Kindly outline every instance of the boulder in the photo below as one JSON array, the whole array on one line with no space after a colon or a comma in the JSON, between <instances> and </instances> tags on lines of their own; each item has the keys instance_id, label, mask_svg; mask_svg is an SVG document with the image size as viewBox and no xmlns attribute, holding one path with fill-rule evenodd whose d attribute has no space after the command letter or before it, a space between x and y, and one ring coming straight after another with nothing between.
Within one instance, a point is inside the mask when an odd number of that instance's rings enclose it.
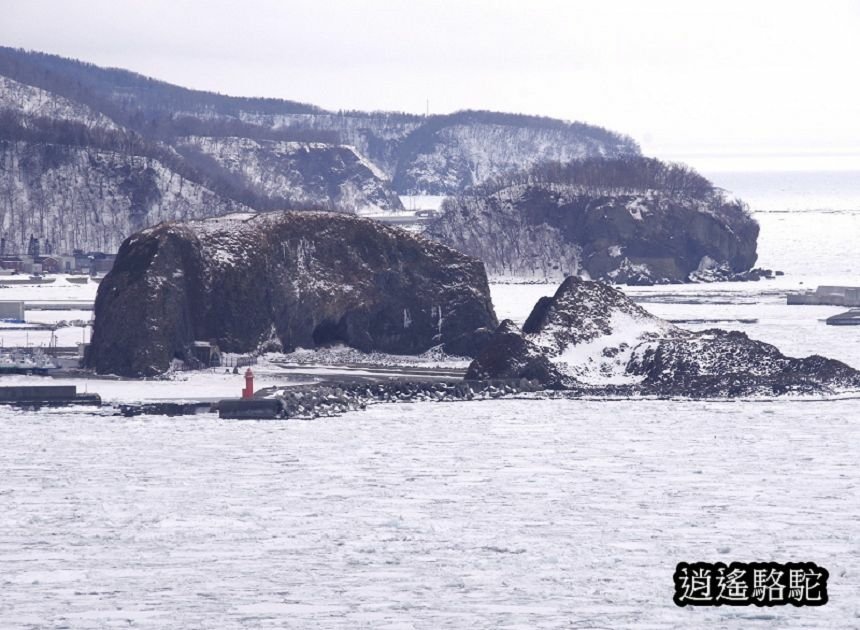
<instances>
[{"instance_id":1,"label":"boulder","mask_svg":"<svg viewBox=\"0 0 860 630\"><path fill-rule=\"evenodd\" d=\"M253 352L263 344L278 343L285 351L342 343L361 350L405 354L419 353L484 327L494 328L497 324L482 263L445 246L390 226L348 215L318 212L288 212L223 218L185 224L163 223L129 237L120 248L113 270L101 282L96 300L94 332L86 363L98 372L145 377L165 372L174 358L195 365L190 348L195 340L215 341L224 352Z\"/></svg>"},{"instance_id":2,"label":"boulder","mask_svg":"<svg viewBox=\"0 0 860 630\"><path fill-rule=\"evenodd\" d=\"M466 380L523 379L538 381L546 389L564 389L573 384L573 380L567 377L555 366L538 346L528 340L512 320L504 320L495 331L493 335L480 354L470 365L465 376Z\"/></svg>"},{"instance_id":3,"label":"boulder","mask_svg":"<svg viewBox=\"0 0 860 630\"><path fill-rule=\"evenodd\" d=\"M493 336L494 332L491 328L482 327L470 332L464 334L444 344L443 350L447 355L466 357L477 357Z\"/></svg>"}]
</instances>

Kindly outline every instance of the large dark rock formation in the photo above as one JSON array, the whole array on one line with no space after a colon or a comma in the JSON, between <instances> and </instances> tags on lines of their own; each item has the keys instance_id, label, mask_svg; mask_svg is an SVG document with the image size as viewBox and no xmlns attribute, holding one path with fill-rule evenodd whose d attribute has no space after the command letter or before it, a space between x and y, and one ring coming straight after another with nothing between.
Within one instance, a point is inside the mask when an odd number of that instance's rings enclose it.
<instances>
[{"instance_id":1,"label":"large dark rock formation","mask_svg":"<svg viewBox=\"0 0 860 630\"><path fill-rule=\"evenodd\" d=\"M799 358L786 357L773 345L751 339L745 333L716 329L699 332L684 330L654 316L632 302L622 293L608 286L571 277L564 282L553 297L541 298L521 331L509 322L503 322L490 341L470 366L467 378L494 379L534 379L547 388L571 388L618 392L622 387L628 393L698 397L717 397L751 395L778 395L788 393L828 393L846 389L860 389L860 372L838 361L818 356Z\"/></svg>"},{"instance_id":2,"label":"large dark rock formation","mask_svg":"<svg viewBox=\"0 0 860 630\"><path fill-rule=\"evenodd\" d=\"M483 264L447 247L391 227L348 215L312 212L289 212L182 224L164 223L131 236L123 243L112 271L101 283L96 300L94 334L86 363L100 372L132 376L153 375L166 371L174 358L194 364L190 346L195 340L216 341L223 351L248 352L268 343L288 350L340 342L365 351L375 350L392 353L418 353L483 327L497 326Z\"/></svg>"},{"instance_id":3,"label":"large dark rock formation","mask_svg":"<svg viewBox=\"0 0 860 630\"><path fill-rule=\"evenodd\" d=\"M742 202L728 198L705 179L688 170L645 158L623 158L616 160L589 160L576 162L545 174L540 171L513 181L479 189L446 201L443 214L428 226L427 235L484 261L491 277L506 278L560 279L575 274L618 284L646 284L690 281L691 275L718 276L728 279L751 268L755 262L759 228Z\"/></svg>"}]
</instances>

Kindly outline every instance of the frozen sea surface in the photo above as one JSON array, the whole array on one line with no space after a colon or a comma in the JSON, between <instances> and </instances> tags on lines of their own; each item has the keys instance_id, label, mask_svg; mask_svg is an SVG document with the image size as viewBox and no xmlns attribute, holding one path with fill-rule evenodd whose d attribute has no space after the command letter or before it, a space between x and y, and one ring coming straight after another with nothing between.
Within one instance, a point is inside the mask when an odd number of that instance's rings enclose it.
<instances>
[{"instance_id":1,"label":"frozen sea surface","mask_svg":"<svg viewBox=\"0 0 860 630\"><path fill-rule=\"evenodd\" d=\"M594 628L860 628L860 495L857 450L860 439L857 401L710 403L659 401L512 401L387 405L337 418L306 422L228 422L209 417L117 419L58 411L40 414L4 413L0 419L4 443L0 453L0 627L5 628ZM830 602L822 608L761 608L679 609L672 602L672 572L678 561L813 561L830 570Z\"/></svg>"}]
</instances>

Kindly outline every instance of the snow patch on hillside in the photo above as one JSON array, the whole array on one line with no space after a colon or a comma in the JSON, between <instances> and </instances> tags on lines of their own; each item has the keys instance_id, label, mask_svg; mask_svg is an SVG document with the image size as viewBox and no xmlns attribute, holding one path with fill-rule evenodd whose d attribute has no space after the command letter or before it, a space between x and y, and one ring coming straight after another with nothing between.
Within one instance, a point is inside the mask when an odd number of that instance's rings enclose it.
<instances>
[{"instance_id":1,"label":"snow patch on hillside","mask_svg":"<svg viewBox=\"0 0 860 630\"><path fill-rule=\"evenodd\" d=\"M590 384L629 384L641 381L642 377L633 376L626 373L626 367L635 351L642 352L642 344L646 344L667 333L672 327L652 318L644 318L624 312L614 312L610 320L611 333L598 336L578 344L569 344L560 354L549 358L563 371L580 381Z\"/></svg>"},{"instance_id":2,"label":"snow patch on hillside","mask_svg":"<svg viewBox=\"0 0 860 630\"><path fill-rule=\"evenodd\" d=\"M49 118L81 123L87 126L115 130L119 128L110 118L81 103L73 101L36 87L24 84L4 76L0 75L0 109L9 109L28 116Z\"/></svg>"}]
</instances>

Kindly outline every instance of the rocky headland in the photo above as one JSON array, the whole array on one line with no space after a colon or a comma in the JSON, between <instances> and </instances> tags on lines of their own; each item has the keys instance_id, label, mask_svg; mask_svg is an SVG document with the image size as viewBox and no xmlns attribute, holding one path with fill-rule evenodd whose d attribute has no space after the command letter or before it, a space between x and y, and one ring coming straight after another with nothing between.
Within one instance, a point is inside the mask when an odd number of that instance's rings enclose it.
<instances>
[{"instance_id":1,"label":"rocky headland","mask_svg":"<svg viewBox=\"0 0 860 630\"><path fill-rule=\"evenodd\" d=\"M754 279L763 274L749 273L755 262L759 227L743 202L731 198L695 172L683 166L665 164L655 159L629 156L611 159L594 158L563 164L549 164L477 188L445 201L442 214L428 226L427 235L485 262L490 278L502 280L560 280L572 274L612 283L631 285L686 282L693 280L733 280Z\"/></svg>"}]
</instances>

